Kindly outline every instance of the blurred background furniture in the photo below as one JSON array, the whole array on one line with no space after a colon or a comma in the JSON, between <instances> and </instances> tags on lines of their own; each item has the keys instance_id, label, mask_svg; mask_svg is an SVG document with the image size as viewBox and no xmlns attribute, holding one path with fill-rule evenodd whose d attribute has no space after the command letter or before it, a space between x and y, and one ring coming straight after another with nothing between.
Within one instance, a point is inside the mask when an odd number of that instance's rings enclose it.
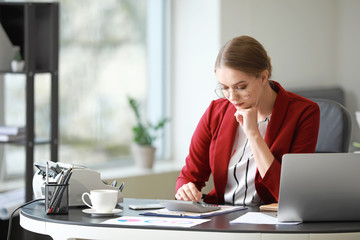
<instances>
[{"instance_id":1,"label":"blurred background furniture","mask_svg":"<svg viewBox=\"0 0 360 240\"><path fill-rule=\"evenodd\" d=\"M315 151L319 153L324 152L348 152L351 134L351 117L346 107L344 90L338 86L332 86L328 87L318 87L306 89L293 89L289 91L310 99L318 104L320 108L320 127L317 145Z\"/></svg>"},{"instance_id":2,"label":"blurred background furniture","mask_svg":"<svg viewBox=\"0 0 360 240\"><path fill-rule=\"evenodd\" d=\"M348 152L349 145L351 133L351 117L349 113L345 107L339 103L329 99L311 98L311 100L315 102L319 105L320 111L320 125L318 139L315 152L321 153L342 152Z\"/></svg>"},{"instance_id":3,"label":"blurred background furniture","mask_svg":"<svg viewBox=\"0 0 360 240\"><path fill-rule=\"evenodd\" d=\"M317 87L309 89L304 88L300 89L294 89L290 90L290 91L306 98L312 98L327 99L332 100L339 103L344 106L346 106L345 101L345 93L343 89L341 87L337 86L332 86L328 87Z\"/></svg>"},{"instance_id":4,"label":"blurred background furniture","mask_svg":"<svg viewBox=\"0 0 360 240\"><path fill-rule=\"evenodd\" d=\"M21 72L15 74L23 74L26 79L26 140L19 144L25 146L26 159L25 164L25 190L26 188L25 200L28 201L32 200L33 194L32 181L34 173L34 145L49 144L51 159L55 163L58 159L58 74L59 44L59 3L55 2L46 3L36 2L0 2L0 22L10 40L13 45L18 46L25 62L25 69ZM51 87L50 92L50 136L46 139L35 139L35 75L45 73L50 74ZM0 74L13 74L9 62L8 70L1 70Z\"/></svg>"},{"instance_id":5,"label":"blurred background furniture","mask_svg":"<svg viewBox=\"0 0 360 240\"><path fill-rule=\"evenodd\" d=\"M21 71L15 73L24 75L26 83L25 89L26 95L26 137L23 141L17 142L5 142L5 144L11 144L25 147L25 200L30 201L33 197L32 181L34 173L34 152L35 146L46 144L50 145L50 156L52 161L58 161L58 69L59 47L59 2L8 2L0 1L0 23L3 28L2 35L6 34L12 45L17 46L25 63L25 68ZM51 83L50 96L50 136L45 139L37 139L35 129L35 76L38 74L49 74ZM23 230L18 224L19 218L15 216L13 224L13 239L43 239L39 235ZM0 220L0 239L5 239L9 222L5 220ZM0 75L9 74L14 74L10 67L9 61L8 68L0 68ZM10 61L1 55L2 60ZM0 41L0 45L5 44ZM48 240L48 236L44 236Z\"/></svg>"}]
</instances>

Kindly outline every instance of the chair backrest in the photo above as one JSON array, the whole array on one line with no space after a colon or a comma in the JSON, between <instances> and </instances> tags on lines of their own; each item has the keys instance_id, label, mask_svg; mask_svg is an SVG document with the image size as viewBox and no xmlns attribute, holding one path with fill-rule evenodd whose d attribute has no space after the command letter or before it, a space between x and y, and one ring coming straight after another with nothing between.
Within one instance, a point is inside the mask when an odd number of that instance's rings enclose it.
<instances>
[{"instance_id":1,"label":"chair backrest","mask_svg":"<svg viewBox=\"0 0 360 240\"><path fill-rule=\"evenodd\" d=\"M345 94L344 90L340 87L336 86L331 86L333 87L314 87L305 89L296 89L290 90L290 91L306 98L312 98L327 99L335 101L343 105L344 106L346 106L345 101Z\"/></svg>"},{"instance_id":2,"label":"chair backrest","mask_svg":"<svg viewBox=\"0 0 360 240\"><path fill-rule=\"evenodd\" d=\"M318 138L315 152L320 153L348 152L349 145L351 132L351 117L349 113L345 107L339 103L332 100L316 98L311 98L311 100L315 102L319 105L320 111L320 123L319 134Z\"/></svg>"}]
</instances>

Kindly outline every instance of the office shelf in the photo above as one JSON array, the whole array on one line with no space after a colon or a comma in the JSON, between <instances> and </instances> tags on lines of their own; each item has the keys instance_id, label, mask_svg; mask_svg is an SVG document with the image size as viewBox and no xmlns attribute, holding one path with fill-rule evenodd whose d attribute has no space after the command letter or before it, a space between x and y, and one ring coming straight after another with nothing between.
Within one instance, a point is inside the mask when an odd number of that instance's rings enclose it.
<instances>
[{"instance_id":1,"label":"office shelf","mask_svg":"<svg viewBox=\"0 0 360 240\"><path fill-rule=\"evenodd\" d=\"M34 172L33 168L34 160L34 146L41 144L50 144L50 159L55 162L58 161L58 80L59 36L59 3L55 2L0 2L0 22L13 45L18 46L25 62L25 67L24 71L15 73L10 70L0 71L0 74L21 74L25 76L26 80L26 138L22 141L7 143L23 146L25 147L26 153L25 179L26 201L32 200L33 193L32 182ZM51 124L50 135L50 139L36 140L34 131L35 120L34 116L35 108L34 96L35 92L34 88L35 74L47 73L50 74L51 88L51 96L50 103L51 107L50 120Z\"/></svg>"}]
</instances>

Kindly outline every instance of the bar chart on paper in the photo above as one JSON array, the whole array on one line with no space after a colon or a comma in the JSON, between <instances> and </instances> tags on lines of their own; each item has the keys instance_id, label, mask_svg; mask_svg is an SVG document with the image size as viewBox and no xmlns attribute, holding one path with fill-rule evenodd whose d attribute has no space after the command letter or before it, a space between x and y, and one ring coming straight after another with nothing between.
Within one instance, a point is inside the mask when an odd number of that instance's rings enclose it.
<instances>
[{"instance_id":1,"label":"bar chart on paper","mask_svg":"<svg viewBox=\"0 0 360 240\"><path fill-rule=\"evenodd\" d=\"M120 218L110 219L102 223L109 224L121 225L134 226L152 226L173 227L192 227L205 222L210 221L210 219L195 219L173 218L151 217L118 217Z\"/></svg>"}]
</instances>

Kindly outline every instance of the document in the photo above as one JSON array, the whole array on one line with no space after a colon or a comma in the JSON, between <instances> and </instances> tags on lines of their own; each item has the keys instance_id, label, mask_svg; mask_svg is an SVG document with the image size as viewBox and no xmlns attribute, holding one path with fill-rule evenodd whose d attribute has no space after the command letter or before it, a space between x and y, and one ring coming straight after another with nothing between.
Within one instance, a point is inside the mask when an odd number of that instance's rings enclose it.
<instances>
[{"instance_id":1,"label":"document","mask_svg":"<svg viewBox=\"0 0 360 240\"><path fill-rule=\"evenodd\" d=\"M281 222L276 218L276 214L274 213L269 213L253 212L249 212L229 222L232 224L240 223L245 224L268 224L287 225L296 225L302 223L300 222Z\"/></svg>"},{"instance_id":2,"label":"document","mask_svg":"<svg viewBox=\"0 0 360 240\"><path fill-rule=\"evenodd\" d=\"M211 220L209 219L187 219L167 218L159 217L153 218L155 217L148 217L129 216L125 216L121 217L107 220L101 223L107 224L111 224L133 226L152 226L173 227L184 227L188 228Z\"/></svg>"}]
</instances>

